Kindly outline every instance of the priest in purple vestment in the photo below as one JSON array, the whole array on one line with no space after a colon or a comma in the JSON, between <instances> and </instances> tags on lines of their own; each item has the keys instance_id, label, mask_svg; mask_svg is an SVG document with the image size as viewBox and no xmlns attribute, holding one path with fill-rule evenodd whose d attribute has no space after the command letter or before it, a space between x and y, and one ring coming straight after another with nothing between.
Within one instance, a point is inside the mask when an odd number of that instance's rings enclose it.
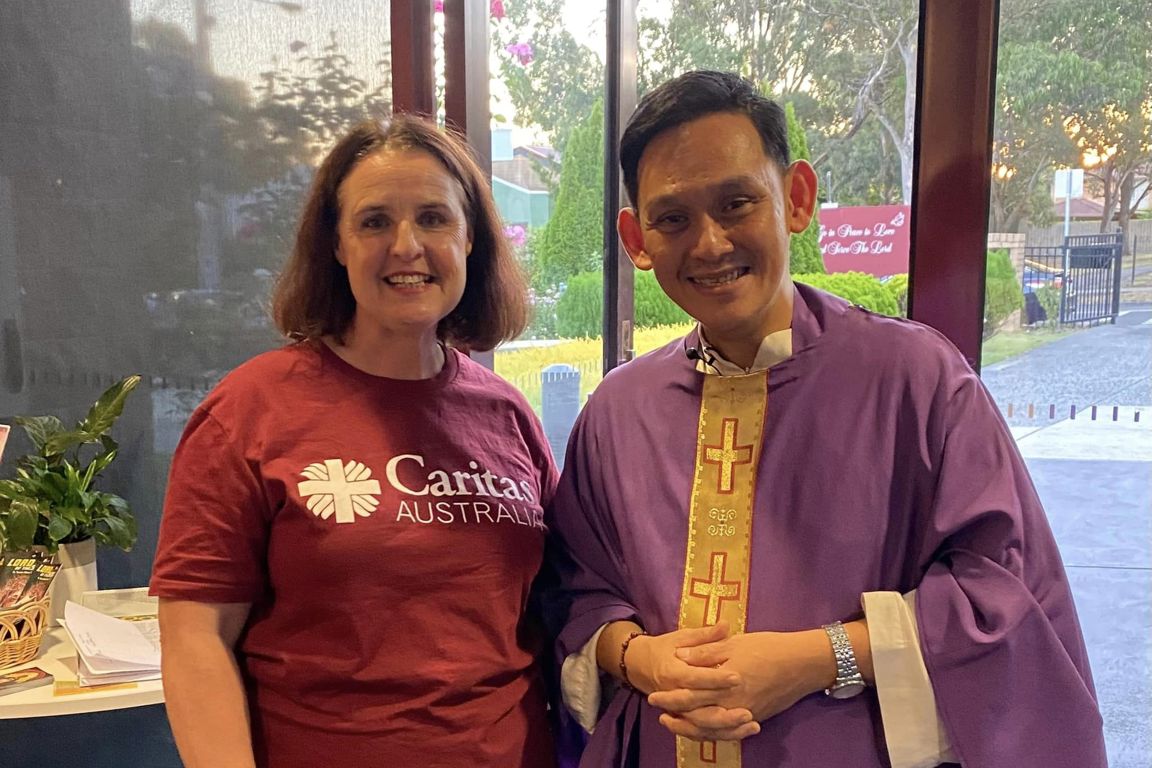
<instances>
[{"instance_id":1,"label":"priest in purple vestment","mask_svg":"<svg viewBox=\"0 0 1152 768\"><path fill-rule=\"evenodd\" d=\"M653 271L663 290L699 323L692 334L610 372L584 407L572 434L561 484L548 515L558 585L553 597L566 719L583 734L564 757L583 766L767 766L789 768L964 766L1097 768L1106 765L1101 720L1069 584L1048 523L1014 441L978 377L942 335L915 322L879 316L789 279L789 235L806 229L816 204L816 177L808 163L789 159L785 119L780 107L736 75L694 71L664 84L644 97L622 138L622 166L631 206L619 214L620 235L636 267Z\"/></svg>"}]
</instances>

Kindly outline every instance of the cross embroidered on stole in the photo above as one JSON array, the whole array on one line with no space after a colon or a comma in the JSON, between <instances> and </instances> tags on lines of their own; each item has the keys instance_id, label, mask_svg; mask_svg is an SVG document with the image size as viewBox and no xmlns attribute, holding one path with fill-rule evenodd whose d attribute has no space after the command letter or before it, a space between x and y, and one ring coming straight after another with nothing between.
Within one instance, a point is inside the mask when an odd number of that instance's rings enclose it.
<instances>
[{"instance_id":1,"label":"cross embroidered on stole","mask_svg":"<svg viewBox=\"0 0 1152 768\"><path fill-rule=\"evenodd\" d=\"M705 376L699 420L696 463L692 491L687 549L678 628L709 626L726 619L733 634L745 632L749 588L750 546L756 470L760 456L767 397L768 371L742 376ZM742 762L739 742L697 742L677 736L677 764L679 768L739 768Z\"/></svg>"}]
</instances>

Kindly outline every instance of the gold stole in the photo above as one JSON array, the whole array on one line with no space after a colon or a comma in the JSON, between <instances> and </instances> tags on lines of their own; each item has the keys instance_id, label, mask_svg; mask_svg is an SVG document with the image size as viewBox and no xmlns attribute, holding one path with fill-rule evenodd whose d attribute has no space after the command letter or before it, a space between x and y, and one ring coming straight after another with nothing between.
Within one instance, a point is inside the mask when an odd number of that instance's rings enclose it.
<instances>
[{"instance_id":1,"label":"gold stole","mask_svg":"<svg viewBox=\"0 0 1152 768\"><path fill-rule=\"evenodd\" d=\"M726 619L734 635L745 631L749 588L750 548L755 482L760 454L768 392L768 371L742 376L705 375L699 419L696 461L693 484L686 559L678 628L709 626ZM681 768L740 768L742 751L738 742L697 742L677 736L677 765Z\"/></svg>"}]
</instances>

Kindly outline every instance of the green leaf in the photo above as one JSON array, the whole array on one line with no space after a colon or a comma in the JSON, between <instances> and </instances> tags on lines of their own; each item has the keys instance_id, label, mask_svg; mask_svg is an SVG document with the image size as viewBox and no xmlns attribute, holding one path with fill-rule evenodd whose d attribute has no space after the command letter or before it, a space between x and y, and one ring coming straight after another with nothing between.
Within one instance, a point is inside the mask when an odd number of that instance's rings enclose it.
<instances>
[{"instance_id":1,"label":"green leaf","mask_svg":"<svg viewBox=\"0 0 1152 768\"><path fill-rule=\"evenodd\" d=\"M141 381L140 375L133 375L123 379L105 391L91 408L87 416L79 425L81 430L88 433L94 440L109 430L118 417L122 414L126 399Z\"/></svg>"},{"instance_id":2,"label":"green leaf","mask_svg":"<svg viewBox=\"0 0 1152 768\"><path fill-rule=\"evenodd\" d=\"M58 543L64 541L72 532L74 528L72 521L60 514L55 514L51 519L48 526L48 535L51 540Z\"/></svg>"},{"instance_id":3,"label":"green leaf","mask_svg":"<svg viewBox=\"0 0 1152 768\"><path fill-rule=\"evenodd\" d=\"M90 524L94 513L100 511L96 509L77 506L61 506L53 508L50 519L55 520L61 518L67 520L72 527L80 526Z\"/></svg>"},{"instance_id":4,"label":"green leaf","mask_svg":"<svg viewBox=\"0 0 1152 768\"><path fill-rule=\"evenodd\" d=\"M113 462L118 454L117 448L115 449L102 451L93 458L88 470L88 484L108 466Z\"/></svg>"},{"instance_id":5,"label":"green leaf","mask_svg":"<svg viewBox=\"0 0 1152 768\"><path fill-rule=\"evenodd\" d=\"M65 431L63 424L56 416L38 416L36 417L18 417L14 420L21 426L32 441L38 452L43 452L45 444L50 438Z\"/></svg>"},{"instance_id":6,"label":"green leaf","mask_svg":"<svg viewBox=\"0 0 1152 768\"><path fill-rule=\"evenodd\" d=\"M100 437L100 443L102 447L102 453L114 453L118 451L119 446L118 442L109 435L105 434Z\"/></svg>"},{"instance_id":7,"label":"green leaf","mask_svg":"<svg viewBox=\"0 0 1152 768\"><path fill-rule=\"evenodd\" d=\"M98 543L113 545L127 551L131 550L138 537L138 531L136 521L130 512L127 502L122 498L113 494L102 494L104 503L108 510L108 514L102 515L95 532Z\"/></svg>"},{"instance_id":8,"label":"green leaf","mask_svg":"<svg viewBox=\"0 0 1152 768\"><path fill-rule=\"evenodd\" d=\"M23 484L15 480L0 480L0 499L12 500L25 498L26 494Z\"/></svg>"},{"instance_id":9,"label":"green leaf","mask_svg":"<svg viewBox=\"0 0 1152 768\"><path fill-rule=\"evenodd\" d=\"M7 547L13 550L20 550L30 548L34 543L39 522L39 510L34 504L24 501L13 501L6 514L6 529Z\"/></svg>"},{"instance_id":10,"label":"green leaf","mask_svg":"<svg viewBox=\"0 0 1152 768\"><path fill-rule=\"evenodd\" d=\"M92 442L92 438L88 432L81 430L70 430L52 436L45 443L41 451L45 456L60 456L68 450L88 442Z\"/></svg>"},{"instance_id":11,"label":"green leaf","mask_svg":"<svg viewBox=\"0 0 1152 768\"><path fill-rule=\"evenodd\" d=\"M106 517L101 522L108 529L105 533L108 539L108 543L115 544L120 541L128 540L129 536L129 528L126 522L117 517Z\"/></svg>"},{"instance_id":12,"label":"green leaf","mask_svg":"<svg viewBox=\"0 0 1152 768\"><path fill-rule=\"evenodd\" d=\"M29 489L36 491L35 495L43 501L51 503L61 503L69 496L71 485L66 477L54 472L46 472L35 477L36 484L34 489Z\"/></svg>"},{"instance_id":13,"label":"green leaf","mask_svg":"<svg viewBox=\"0 0 1152 768\"><path fill-rule=\"evenodd\" d=\"M127 517L131 516L130 507L127 501L118 495L112 494L103 494L104 498L104 502L109 507L116 511L122 517Z\"/></svg>"}]
</instances>

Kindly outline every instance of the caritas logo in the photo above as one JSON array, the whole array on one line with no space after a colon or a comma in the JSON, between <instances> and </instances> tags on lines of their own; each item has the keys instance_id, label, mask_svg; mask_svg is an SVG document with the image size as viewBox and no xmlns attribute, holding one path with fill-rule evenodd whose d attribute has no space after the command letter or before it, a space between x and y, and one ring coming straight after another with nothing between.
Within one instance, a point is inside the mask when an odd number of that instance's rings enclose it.
<instances>
[{"instance_id":1,"label":"caritas logo","mask_svg":"<svg viewBox=\"0 0 1152 768\"><path fill-rule=\"evenodd\" d=\"M820 230L820 244L827 272L859 271L880 277L907 272L910 243L910 207L906 205L822 208L819 212Z\"/></svg>"}]
</instances>

